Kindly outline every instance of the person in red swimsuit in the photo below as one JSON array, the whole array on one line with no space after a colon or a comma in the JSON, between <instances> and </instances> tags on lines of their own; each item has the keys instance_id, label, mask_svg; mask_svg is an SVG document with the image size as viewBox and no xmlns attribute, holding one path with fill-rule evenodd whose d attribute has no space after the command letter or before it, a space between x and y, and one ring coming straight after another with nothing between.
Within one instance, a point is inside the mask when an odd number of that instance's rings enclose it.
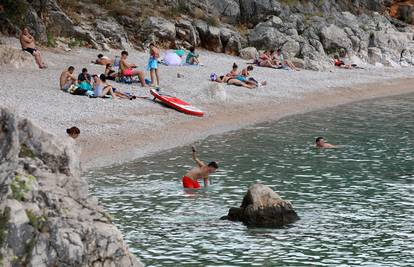
<instances>
[{"instance_id":1,"label":"person in red swimsuit","mask_svg":"<svg viewBox=\"0 0 414 267\"><path fill-rule=\"evenodd\" d=\"M208 185L208 175L215 172L218 168L218 166L216 162L211 162L207 165L196 157L196 151L194 147L192 147L192 156L193 160L197 163L198 166L190 170L182 179L183 187L186 188L198 189L201 188L200 183L199 185L198 179L203 179L204 181L204 186L207 187Z\"/></svg>"}]
</instances>

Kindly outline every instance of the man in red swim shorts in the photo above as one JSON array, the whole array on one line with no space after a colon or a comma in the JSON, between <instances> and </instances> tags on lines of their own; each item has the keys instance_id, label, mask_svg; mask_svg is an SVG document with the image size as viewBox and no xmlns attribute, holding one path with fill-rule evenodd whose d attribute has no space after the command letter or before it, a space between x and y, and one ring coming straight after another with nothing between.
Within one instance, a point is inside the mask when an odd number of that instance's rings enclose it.
<instances>
[{"instance_id":1,"label":"man in red swim shorts","mask_svg":"<svg viewBox=\"0 0 414 267\"><path fill-rule=\"evenodd\" d=\"M196 151L194 147L192 147L192 157L197 164L198 166L189 171L182 179L184 189L185 188L191 188L196 189L201 188L200 183L199 185L198 179L204 179L204 186L207 187L208 185L208 175L215 172L218 168L218 166L216 162L211 162L207 165L196 157Z\"/></svg>"}]
</instances>

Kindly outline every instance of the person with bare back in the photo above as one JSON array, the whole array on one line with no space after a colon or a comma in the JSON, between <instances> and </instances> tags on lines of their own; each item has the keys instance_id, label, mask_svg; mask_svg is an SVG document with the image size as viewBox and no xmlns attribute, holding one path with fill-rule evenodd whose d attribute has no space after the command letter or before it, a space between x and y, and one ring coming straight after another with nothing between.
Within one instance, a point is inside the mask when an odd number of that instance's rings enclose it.
<instances>
[{"instance_id":1,"label":"person with bare back","mask_svg":"<svg viewBox=\"0 0 414 267\"><path fill-rule=\"evenodd\" d=\"M196 151L194 147L192 147L192 156L193 160L197 163L197 166L192 169L186 173L186 174L182 179L183 187L186 188L198 189L201 188L201 187L198 181L199 179L203 179L204 181L204 187L208 187L208 178L209 174L214 173L218 169L218 165L217 163L213 161L208 164L205 164L204 162L197 158L196 153Z\"/></svg>"},{"instance_id":2,"label":"person with bare back","mask_svg":"<svg viewBox=\"0 0 414 267\"><path fill-rule=\"evenodd\" d=\"M20 40L22 50L27 52L34 56L36 62L38 66L42 69L47 68L46 64L42 61L41 55L39 50L36 48L35 43L34 37L30 34L28 28L25 26L21 29Z\"/></svg>"}]
</instances>

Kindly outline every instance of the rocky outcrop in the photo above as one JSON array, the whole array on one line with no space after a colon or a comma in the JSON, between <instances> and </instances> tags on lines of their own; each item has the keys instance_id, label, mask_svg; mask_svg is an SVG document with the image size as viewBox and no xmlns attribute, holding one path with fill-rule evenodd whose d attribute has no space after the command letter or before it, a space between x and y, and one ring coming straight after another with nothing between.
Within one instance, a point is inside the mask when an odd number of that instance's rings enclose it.
<instances>
[{"instance_id":1,"label":"rocky outcrop","mask_svg":"<svg viewBox=\"0 0 414 267\"><path fill-rule=\"evenodd\" d=\"M20 68L24 66L32 66L35 68L37 68L32 55L19 49L14 48L7 45L1 45L0 43L0 66L4 65L9 66L11 66L15 68Z\"/></svg>"},{"instance_id":2,"label":"rocky outcrop","mask_svg":"<svg viewBox=\"0 0 414 267\"><path fill-rule=\"evenodd\" d=\"M69 42L105 49L114 48L128 49L130 41L135 48L145 48L151 41L166 48L188 48L192 46L199 46L212 51L238 55L243 48L251 46L261 49L274 49L281 48L285 57L300 64L309 69L322 70L333 67L332 60L333 55L341 51L347 52L348 56L362 63L371 63L375 65L412 65L414 50L413 40L414 30L406 22L412 21L414 7L413 0L342 0L322 1L318 0L296 1L265 0L160 0L157 6L149 8L145 0L137 0L132 4L119 0L115 4L110 1L92 1L91 6L83 7L77 1L35 0L17 0L8 2L4 5L6 12L0 12L0 31L5 32L18 32L16 21L28 23L39 40L50 42L49 37L58 35L68 38ZM72 10L69 5L78 5Z\"/></svg>"},{"instance_id":3,"label":"rocky outcrop","mask_svg":"<svg viewBox=\"0 0 414 267\"><path fill-rule=\"evenodd\" d=\"M241 206L238 208L234 207L230 209L228 215L221 218L233 221L240 221L249 227L281 227L285 225L293 223L299 219L299 218L290 202L283 199L269 187L262 184L255 184L249 188L243 199Z\"/></svg>"},{"instance_id":4,"label":"rocky outcrop","mask_svg":"<svg viewBox=\"0 0 414 267\"><path fill-rule=\"evenodd\" d=\"M79 157L74 145L73 140L58 138L45 132L27 120L19 118L6 109L0 109L0 253L2 266L143 266L140 262L130 253L122 238L121 234L111 222L111 218L98 204L96 199L88 196L88 186L85 180L80 177Z\"/></svg>"}]
</instances>

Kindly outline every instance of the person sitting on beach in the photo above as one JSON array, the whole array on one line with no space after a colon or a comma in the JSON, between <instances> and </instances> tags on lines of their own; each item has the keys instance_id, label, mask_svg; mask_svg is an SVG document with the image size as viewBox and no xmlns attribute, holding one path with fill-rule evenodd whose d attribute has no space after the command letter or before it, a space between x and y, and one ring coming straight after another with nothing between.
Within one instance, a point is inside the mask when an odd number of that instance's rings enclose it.
<instances>
[{"instance_id":1,"label":"person sitting on beach","mask_svg":"<svg viewBox=\"0 0 414 267\"><path fill-rule=\"evenodd\" d=\"M159 72L158 67L158 59L160 58L160 54L158 48L152 43L151 42L149 46L150 50L150 55L148 63L148 68L147 68L150 72L151 84L157 86L160 84ZM154 75L154 73L156 77L157 83L155 83Z\"/></svg>"},{"instance_id":2,"label":"person sitting on beach","mask_svg":"<svg viewBox=\"0 0 414 267\"><path fill-rule=\"evenodd\" d=\"M225 75L228 77L235 78L238 74L238 65L235 63L233 63L232 70L228 73Z\"/></svg>"},{"instance_id":3,"label":"person sitting on beach","mask_svg":"<svg viewBox=\"0 0 414 267\"><path fill-rule=\"evenodd\" d=\"M71 127L71 128L66 129L66 133L71 137L74 139L75 139L79 136L80 132L79 128L75 127Z\"/></svg>"},{"instance_id":4,"label":"person sitting on beach","mask_svg":"<svg viewBox=\"0 0 414 267\"><path fill-rule=\"evenodd\" d=\"M200 65L199 57L198 53L195 52L195 48L194 47L190 47L189 51L186 58L186 63L192 65Z\"/></svg>"},{"instance_id":5,"label":"person sitting on beach","mask_svg":"<svg viewBox=\"0 0 414 267\"><path fill-rule=\"evenodd\" d=\"M67 92L72 85L76 85L77 84L77 80L73 74L74 72L74 67L72 66L70 66L67 70L63 71L60 76L60 89Z\"/></svg>"},{"instance_id":6,"label":"person sitting on beach","mask_svg":"<svg viewBox=\"0 0 414 267\"><path fill-rule=\"evenodd\" d=\"M78 86L82 89L87 91L92 89L92 81L91 76L92 75L88 74L88 70L85 68L83 68L82 71L83 72L78 75Z\"/></svg>"},{"instance_id":7,"label":"person sitting on beach","mask_svg":"<svg viewBox=\"0 0 414 267\"><path fill-rule=\"evenodd\" d=\"M98 53L97 58L95 61L91 61L91 63L102 65L113 64L113 60L109 59L108 57L103 55L104 54L99 54Z\"/></svg>"},{"instance_id":8,"label":"person sitting on beach","mask_svg":"<svg viewBox=\"0 0 414 267\"><path fill-rule=\"evenodd\" d=\"M189 188L196 189L201 188L200 183L199 185L198 179L203 179L204 181L204 186L207 187L208 185L208 178L209 174L216 172L218 168L218 166L216 162L211 162L207 165L196 157L196 151L194 147L192 147L192 156L193 160L197 163L198 166L193 168L188 172L186 174L182 179L183 187L185 188Z\"/></svg>"},{"instance_id":9,"label":"person sitting on beach","mask_svg":"<svg viewBox=\"0 0 414 267\"><path fill-rule=\"evenodd\" d=\"M42 61L41 55L39 50L37 49L35 45L35 41L34 37L30 34L28 29L25 25L21 30L20 39L20 43L23 51L29 52L32 56L34 56L37 66L42 69L47 68L46 64Z\"/></svg>"},{"instance_id":10,"label":"person sitting on beach","mask_svg":"<svg viewBox=\"0 0 414 267\"><path fill-rule=\"evenodd\" d=\"M120 69L121 75L130 77L137 76L138 76L139 79L141 83L141 86L144 87L146 86L144 75L144 72L139 70L134 70L134 68L138 67L134 64L128 64L126 61L126 60L128 56L128 52L126 51L122 51L121 54L120 65Z\"/></svg>"},{"instance_id":11,"label":"person sitting on beach","mask_svg":"<svg viewBox=\"0 0 414 267\"><path fill-rule=\"evenodd\" d=\"M115 80L115 79L118 75L116 71L112 69L112 64L108 63L109 64L106 64L105 70L104 74L105 74L107 80Z\"/></svg>"},{"instance_id":12,"label":"person sitting on beach","mask_svg":"<svg viewBox=\"0 0 414 267\"><path fill-rule=\"evenodd\" d=\"M284 56L280 48L275 51L277 52L272 51L271 50L273 63L274 64L279 68L287 67L291 69L296 71L300 71L292 62L284 58Z\"/></svg>"},{"instance_id":13,"label":"person sitting on beach","mask_svg":"<svg viewBox=\"0 0 414 267\"><path fill-rule=\"evenodd\" d=\"M103 98L107 96L108 95L112 96L113 99L122 98L129 99L133 98L121 92L115 90L111 85L107 84L105 74L102 74L98 77L97 75L93 75L94 83L94 93L95 97L99 97Z\"/></svg>"},{"instance_id":14,"label":"person sitting on beach","mask_svg":"<svg viewBox=\"0 0 414 267\"><path fill-rule=\"evenodd\" d=\"M260 83L256 80L254 78L250 77L250 71L253 71L254 67L250 65L243 69L240 74L235 77L236 79L240 81L248 84L253 85L256 87L260 86L264 86L268 83L265 81L264 81Z\"/></svg>"},{"instance_id":15,"label":"person sitting on beach","mask_svg":"<svg viewBox=\"0 0 414 267\"><path fill-rule=\"evenodd\" d=\"M335 66L341 68L350 69L353 67L350 65L346 65L344 61L340 59L338 55L334 55L334 64Z\"/></svg>"},{"instance_id":16,"label":"person sitting on beach","mask_svg":"<svg viewBox=\"0 0 414 267\"><path fill-rule=\"evenodd\" d=\"M317 138L316 139L315 144L316 148L336 148L336 146L325 142L325 139L323 137L319 137Z\"/></svg>"},{"instance_id":17,"label":"person sitting on beach","mask_svg":"<svg viewBox=\"0 0 414 267\"><path fill-rule=\"evenodd\" d=\"M266 50L259 56L258 61L258 66L263 67L276 68L278 67L274 64L273 64L270 51Z\"/></svg>"}]
</instances>

